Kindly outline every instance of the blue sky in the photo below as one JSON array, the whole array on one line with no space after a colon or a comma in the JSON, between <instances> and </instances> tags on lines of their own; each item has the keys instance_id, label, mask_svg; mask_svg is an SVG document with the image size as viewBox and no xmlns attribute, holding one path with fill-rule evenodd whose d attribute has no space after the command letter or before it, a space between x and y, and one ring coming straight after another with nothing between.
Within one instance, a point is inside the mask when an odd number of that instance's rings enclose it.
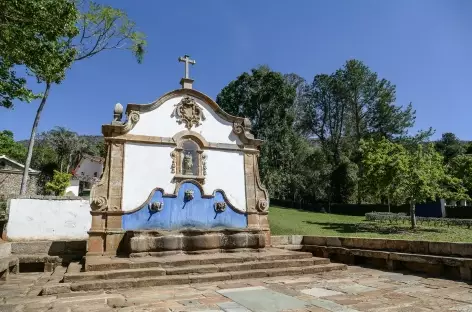
<instances>
[{"instance_id":1,"label":"blue sky","mask_svg":"<svg viewBox=\"0 0 472 312\"><path fill-rule=\"evenodd\" d=\"M39 127L40 132L56 126L64 126L81 134L101 135L101 125L111 121L114 103L149 103L166 92L178 88L184 65L177 62L177 57L189 53L198 63L190 70L195 82L194 87L214 98L223 87L243 72L262 64L268 64L272 69L286 73L295 72L311 82L315 74L332 72L343 65L347 59L354 58L364 61L373 71L397 85L397 103L403 105L412 102L417 112L415 130L433 127L438 138L442 132L454 132L462 139L472 140L472 132L469 126L472 114L472 17L472 1L464 0L397 0L393 1L357 0L316 1L312 0L226 0L178 0L143 1L107 0L100 3L108 3L125 10L147 36L148 48L143 64L137 64L130 53L123 51L106 52L92 59L78 62L68 71L66 80L60 85L53 86L49 100L43 112ZM38 102L18 103L13 111L0 109L0 130L8 129L14 132L16 139L28 139Z\"/></svg>"}]
</instances>

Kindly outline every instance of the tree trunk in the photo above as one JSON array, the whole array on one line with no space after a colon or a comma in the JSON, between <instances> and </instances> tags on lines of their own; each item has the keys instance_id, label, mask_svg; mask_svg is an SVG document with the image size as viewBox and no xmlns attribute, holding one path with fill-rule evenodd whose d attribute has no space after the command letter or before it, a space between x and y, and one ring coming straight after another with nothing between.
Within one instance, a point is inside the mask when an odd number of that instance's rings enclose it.
<instances>
[{"instance_id":1,"label":"tree trunk","mask_svg":"<svg viewBox=\"0 0 472 312\"><path fill-rule=\"evenodd\" d=\"M29 169L32 157L33 149L35 140L35 136L41 113L46 103L51 85L51 82L46 82L46 88L36 114L34 122L32 127L28 149L27 158L25 163L23 176L21 184L20 195L25 195L27 191L27 186Z\"/></svg>"},{"instance_id":2,"label":"tree trunk","mask_svg":"<svg viewBox=\"0 0 472 312\"><path fill-rule=\"evenodd\" d=\"M410 200L410 211L411 225L412 229L414 229L416 228L416 224L415 209L415 202L414 200Z\"/></svg>"},{"instance_id":3,"label":"tree trunk","mask_svg":"<svg viewBox=\"0 0 472 312\"><path fill-rule=\"evenodd\" d=\"M390 197L391 196L387 196L388 207L388 211L390 214L391 210Z\"/></svg>"}]
</instances>

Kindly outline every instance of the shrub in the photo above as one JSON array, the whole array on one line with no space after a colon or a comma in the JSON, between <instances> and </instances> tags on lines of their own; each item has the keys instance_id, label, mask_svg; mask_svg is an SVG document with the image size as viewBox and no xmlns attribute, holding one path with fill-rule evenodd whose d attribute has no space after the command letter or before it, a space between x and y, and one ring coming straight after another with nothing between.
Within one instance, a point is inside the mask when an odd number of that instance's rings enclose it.
<instances>
[{"instance_id":1,"label":"shrub","mask_svg":"<svg viewBox=\"0 0 472 312\"><path fill-rule=\"evenodd\" d=\"M464 219L444 218L422 217L416 217L418 223L421 223L429 225L452 226L465 226L471 229L472 225L472 219ZM405 214L399 213L400 214L390 213L384 213L372 212L370 213L366 213L365 216L367 221L373 221L395 223L410 223L410 217Z\"/></svg>"},{"instance_id":2,"label":"shrub","mask_svg":"<svg viewBox=\"0 0 472 312\"><path fill-rule=\"evenodd\" d=\"M53 194L57 196L63 196L67 187L70 185L70 179L72 175L68 173L63 173L56 170L54 170L54 174L52 180L49 182L47 182L45 188L48 193Z\"/></svg>"}]
</instances>

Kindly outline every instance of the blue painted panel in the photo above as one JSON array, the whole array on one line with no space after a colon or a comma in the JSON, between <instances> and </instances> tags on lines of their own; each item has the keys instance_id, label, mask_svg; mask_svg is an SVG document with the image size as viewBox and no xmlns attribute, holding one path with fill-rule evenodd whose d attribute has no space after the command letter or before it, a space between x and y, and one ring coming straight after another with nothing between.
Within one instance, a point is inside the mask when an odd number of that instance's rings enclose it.
<instances>
[{"instance_id":1,"label":"blue painted panel","mask_svg":"<svg viewBox=\"0 0 472 312\"><path fill-rule=\"evenodd\" d=\"M213 228L217 227L234 228L243 228L247 227L247 215L233 210L228 202L224 199L223 195L220 191L216 191L213 198L203 198L200 190L197 186L190 182L186 182L181 185L177 196L163 196L162 191L156 190L150 201L138 210L124 215L122 219L122 226L124 230L166 229L175 229L188 227L197 228ZM163 209L159 212L154 212L149 209L149 204L156 201L164 203ZM214 203L226 201L226 209L222 212L216 213L214 207ZM189 201L185 201L185 190L194 190L194 198Z\"/></svg>"}]
</instances>

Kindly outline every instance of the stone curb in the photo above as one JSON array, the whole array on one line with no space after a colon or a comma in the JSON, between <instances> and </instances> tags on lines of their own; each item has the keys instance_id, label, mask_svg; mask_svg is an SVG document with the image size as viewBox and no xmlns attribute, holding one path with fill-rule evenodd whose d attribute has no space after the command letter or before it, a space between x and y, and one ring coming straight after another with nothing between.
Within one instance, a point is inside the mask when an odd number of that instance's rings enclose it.
<instances>
[{"instance_id":1,"label":"stone curb","mask_svg":"<svg viewBox=\"0 0 472 312\"><path fill-rule=\"evenodd\" d=\"M458 256L463 257L472 257L472 243L437 242L427 241L418 241L391 239L363 238L353 237L317 236L283 235L281 236L271 236L272 245L312 245L332 247L342 247L352 249L364 249L384 251L390 251L406 253L429 255Z\"/></svg>"}]
</instances>

